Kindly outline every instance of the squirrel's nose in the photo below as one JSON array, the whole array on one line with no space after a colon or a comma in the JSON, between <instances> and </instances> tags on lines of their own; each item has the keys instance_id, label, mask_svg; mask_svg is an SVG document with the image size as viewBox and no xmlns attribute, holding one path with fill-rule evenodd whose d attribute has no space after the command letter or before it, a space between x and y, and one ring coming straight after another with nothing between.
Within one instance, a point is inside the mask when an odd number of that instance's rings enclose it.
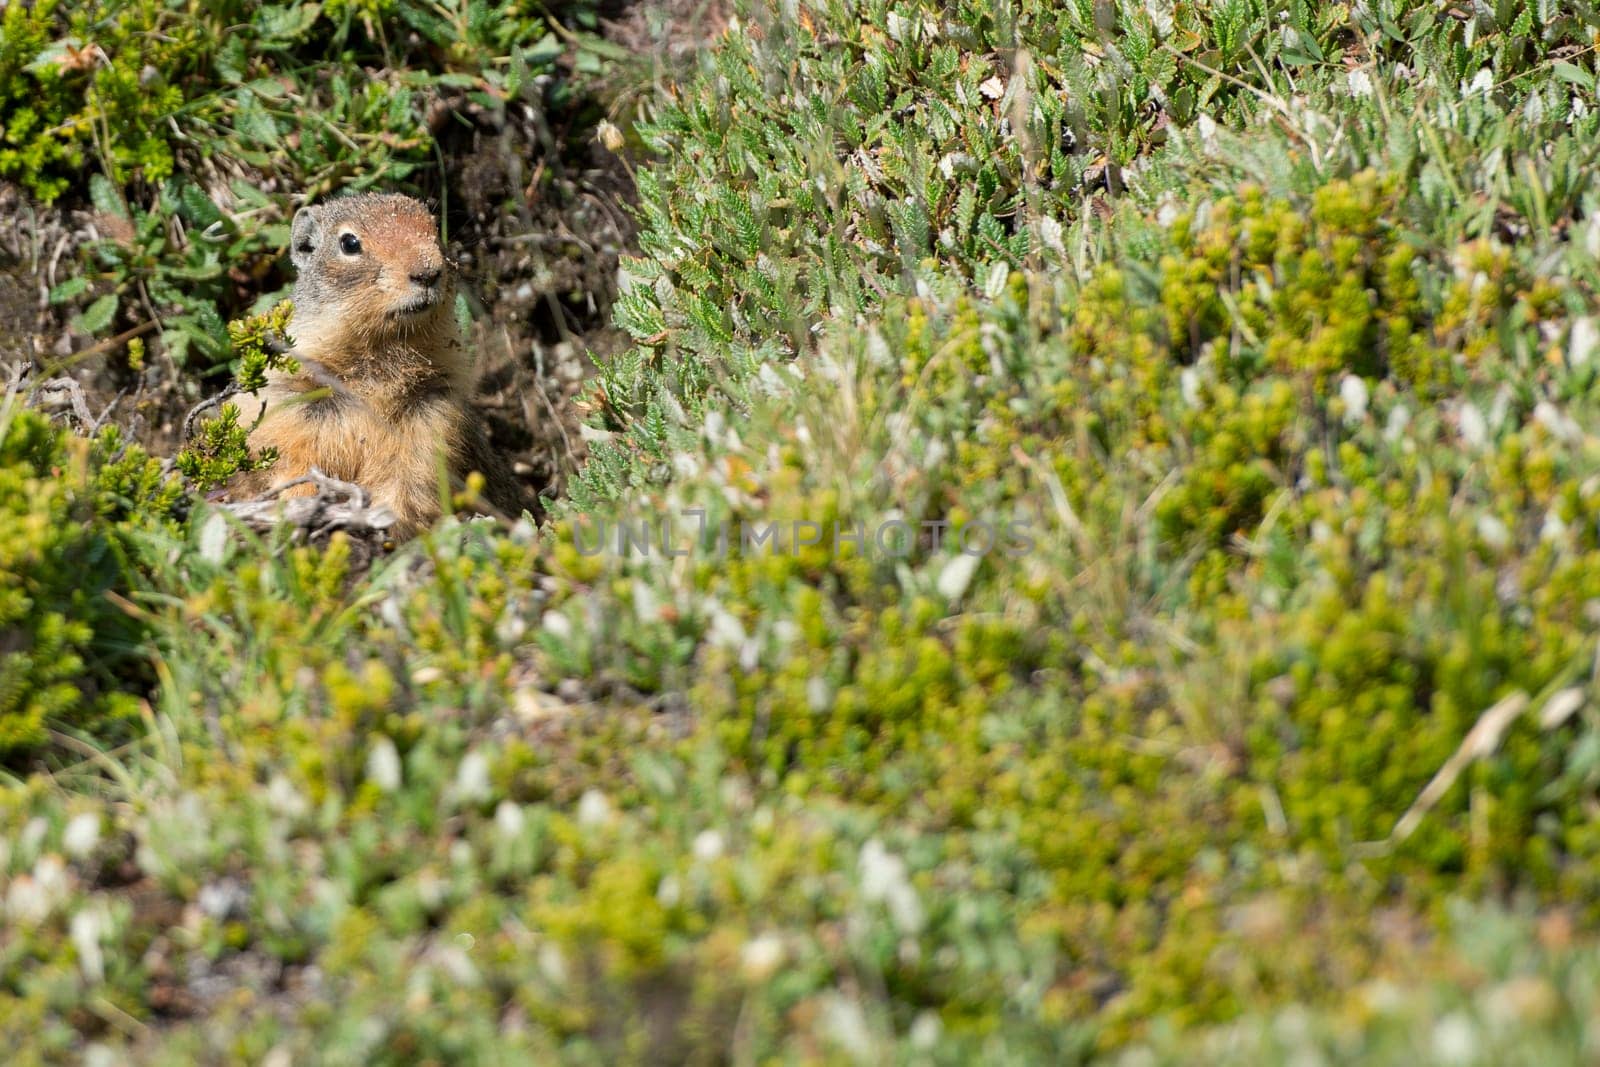
<instances>
[{"instance_id":1,"label":"squirrel's nose","mask_svg":"<svg viewBox=\"0 0 1600 1067\"><path fill-rule=\"evenodd\" d=\"M437 285L442 276L442 267L434 266L433 267L419 268L411 272L410 277L411 281L425 288L432 288Z\"/></svg>"}]
</instances>

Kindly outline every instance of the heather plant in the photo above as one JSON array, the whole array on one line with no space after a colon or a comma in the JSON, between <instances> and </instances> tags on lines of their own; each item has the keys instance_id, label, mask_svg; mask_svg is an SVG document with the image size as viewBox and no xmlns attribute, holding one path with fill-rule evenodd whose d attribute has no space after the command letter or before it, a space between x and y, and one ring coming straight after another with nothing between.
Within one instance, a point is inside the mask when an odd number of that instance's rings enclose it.
<instances>
[{"instance_id":1,"label":"heather plant","mask_svg":"<svg viewBox=\"0 0 1600 1067\"><path fill-rule=\"evenodd\" d=\"M124 538L132 525L173 522L182 506L181 490L140 447L124 442L119 431L110 427L91 441L59 429L9 397L0 408L0 525L4 547L0 567L0 758L11 766L42 751L52 731L65 738L55 750L85 735L105 744L130 735L130 721L137 718L141 628L116 603L128 590Z\"/></svg>"}]
</instances>

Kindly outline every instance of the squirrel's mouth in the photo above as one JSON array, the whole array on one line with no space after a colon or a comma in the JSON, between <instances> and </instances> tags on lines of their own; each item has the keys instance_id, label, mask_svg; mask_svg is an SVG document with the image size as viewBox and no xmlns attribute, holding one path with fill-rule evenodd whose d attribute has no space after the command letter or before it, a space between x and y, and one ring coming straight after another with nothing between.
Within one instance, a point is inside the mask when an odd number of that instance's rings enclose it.
<instances>
[{"instance_id":1,"label":"squirrel's mouth","mask_svg":"<svg viewBox=\"0 0 1600 1067\"><path fill-rule=\"evenodd\" d=\"M412 296L406 300L392 307L389 312L390 318L405 319L420 316L431 310L440 303L440 294L435 291L425 291Z\"/></svg>"}]
</instances>

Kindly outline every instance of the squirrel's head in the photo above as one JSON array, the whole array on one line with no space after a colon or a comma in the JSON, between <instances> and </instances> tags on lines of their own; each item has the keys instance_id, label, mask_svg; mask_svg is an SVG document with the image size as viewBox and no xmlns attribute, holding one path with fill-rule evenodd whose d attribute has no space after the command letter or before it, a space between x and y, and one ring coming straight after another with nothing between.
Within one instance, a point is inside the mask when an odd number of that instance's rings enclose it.
<instances>
[{"instance_id":1,"label":"squirrel's head","mask_svg":"<svg viewBox=\"0 0 1600 1067\"><path fill-rule=\"evenodd\" d=\"M295 317L301 328L338 325L371 339L409 335L429 326L435 328L452 323L453 268L441 249L433 216L422 203L401 194L364 194L334 200L296 212L291 230L291 260L298 273L294 291Z\"/></svg>"}]
</instances>

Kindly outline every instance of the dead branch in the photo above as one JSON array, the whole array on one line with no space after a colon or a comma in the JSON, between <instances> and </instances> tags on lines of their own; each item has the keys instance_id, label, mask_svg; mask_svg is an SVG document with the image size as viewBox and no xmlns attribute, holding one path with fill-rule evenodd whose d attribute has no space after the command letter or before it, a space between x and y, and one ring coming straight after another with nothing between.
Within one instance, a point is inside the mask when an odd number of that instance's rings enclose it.
<instances>
[{"instance_id":1,"label":"dead branch","mask_svg":"<svg viewBox=\"0 0 1600 1067\"><path fill-rule=\"evenodd\" d=\"M339 528L351 532L385 532L395 524L396 516L386 507L373 505L367 491L357 484L334 478L314 467L306 475L278 486L260 498L248 501L224 503L218 506L258 532L286 523L301 528L315 538ZM317 490L316 494L279 499L287 490L313 484Z\"/></svg>"}]
</instances>

